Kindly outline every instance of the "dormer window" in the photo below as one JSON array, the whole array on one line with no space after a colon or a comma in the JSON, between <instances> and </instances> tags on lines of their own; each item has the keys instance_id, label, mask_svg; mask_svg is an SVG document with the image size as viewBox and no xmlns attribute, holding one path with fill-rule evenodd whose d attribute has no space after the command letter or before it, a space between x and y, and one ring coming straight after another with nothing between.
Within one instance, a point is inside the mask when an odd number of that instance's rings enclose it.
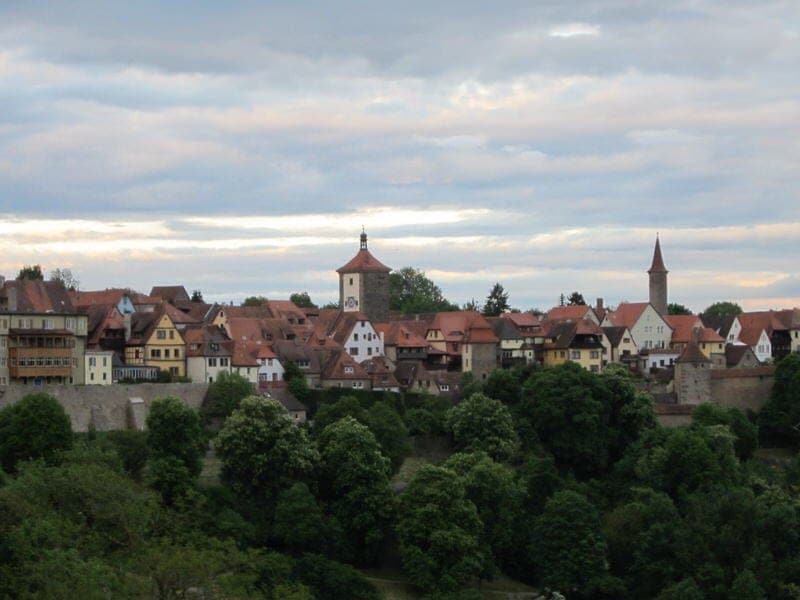
<instances>
[{"instance_id":1,"label":"dormer window","mask_svg":"<svg viewBox=\"0 0 800 600\"><path fill-rule=\"evenodd\" d=\"M352 366L345 366L344 369L345 374L353 374L354 370Z\"/></svg>"}]
</instances>

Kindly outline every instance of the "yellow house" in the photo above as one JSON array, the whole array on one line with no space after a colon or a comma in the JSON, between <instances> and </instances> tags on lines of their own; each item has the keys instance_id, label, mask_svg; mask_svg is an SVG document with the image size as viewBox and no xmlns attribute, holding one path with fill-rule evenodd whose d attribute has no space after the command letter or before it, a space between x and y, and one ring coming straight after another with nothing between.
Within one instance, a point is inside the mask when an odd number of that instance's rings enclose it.
<instances>
[{"instance_id":1,"label":"yellow house","mask_svg":"<svg viewBox=\"0 0 800 600\"><path fill-rule=\"evenodd\" d=\"M186 375L185 341L165 309L161 308L153 312L147 313L134 313L131 318L131 334L125 349L126 363L130 365L141 365L158 367L162 371L168 372L173 377L182 377Z\"/></svg>"},{"instance_id":2,"label":"yellow house","mask_svg":"<svg viewBox=\"0 0 800 600\"><path fill-rule=\"evenodd\" d=\"M601 372L605 352L601 341L602 337L602 330L594 323L584 319L578 322L566 321L549 323L545 342L542 349L542 361L547 366L555 366L569 361L577 363L586 370L593 372Z\"/></svg>"}]
</instances>

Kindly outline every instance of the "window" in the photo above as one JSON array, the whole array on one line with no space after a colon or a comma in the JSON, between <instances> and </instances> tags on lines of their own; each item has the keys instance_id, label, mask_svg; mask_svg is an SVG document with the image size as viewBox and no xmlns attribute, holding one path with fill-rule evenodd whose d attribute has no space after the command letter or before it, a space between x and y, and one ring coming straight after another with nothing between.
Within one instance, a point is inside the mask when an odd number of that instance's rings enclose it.
<instances>
[{"instance_id":1,"label":"window","mask_svg":"<svg viewBox=\"0 0 800 600\"><path fill-rule=\"evenodd\" d=\"M91 367L95 367L96 365L96 358L94 357L90 357L89 360L89 366Z\"/></svg>"},{"instance_id":2,"label":"window","mask_svg":"<svg viewBox=\"0 0 800 600\"><path fill-rule=\"evenodd\" d=\"M161 358L161 350L159 349L151 349L151 358Z\"/></svg>"},{"instance_id":3,"label":"window","mask_svg":"<svg viewBox=\"0 0 800 600\"><path fill-rule=\"evenodd\" d=\"M216 367L217 365L217 359L212 357L213 358L208 358L208 366L211 367Z\"/></svg>"},{"instance_id":4,"label":"window","mask_svg":"<svg viewBox=\"0 0 800 600\"><path fill-rule=\"evenodd\" d=\"M354 333L353 335L354 341L358 341L359 338L358 337L359 334L358 333Z\"/></svg>"},{"instance_id":5,"label":"window","mask_svg":"<svg viewBox=\"0 0 800 600\"><path fill-rule=\"evenodd\" d=\"M104 381L107 380L107 373L103 372L102 377L102 378Z\"/></svg>"},{"instance_id":6,"label":"window","mask_svg":"<svg viewBox=\"0 0 800 600\"><path fill-rule=\"evenodd\" d=\"M590 354L590 358L595 359L601 358L600 357L600 352L598 351L591 351Z\"/></svg>"},{"instance_id":7,"label":"window","mask_svg":"<svg viewBox=\"0 0 800 600\"><path fill-rule=\"evenodd\" d=\"M345 366L344 369L344 373L347 374L351 374L355 371L354 370L352 366Z\"/></svg>"},{"instance_id":8,"label":"window","mask_svg":"<svg viewBox=\"0 0 800 600\"><path fill-rule=\"evenodd\" d=\"M350 350L350 355L355 356L357 356L359 352L357 351L360 350L356 347L351 347Z\"/></svg>"},{"instance_id":9,"label":"window","mask_svg":"<svg viewBox=\"0 0 800 600\"><path fill-rule=\"evenodd\" d=\"M626 337L624 338L623 339L623 343L630 343L630 338Z\"/></svg>"},{"instance_id":10,"label":"window","mask_svg":"<svg viewBox=\"0 0 800 600\"><path fill-rule=\"evenodd\" d=\"M570 358L574 360L579 359L581 358L581 354L580 350L571 350L570 353Z\"/></svg>"},{"instance_id":11,"label":"window","mask_svg":"<svg viewBox=\"0 0 800 600\"><path fill-rule=\"evenodd\" d=\"M174 339L174 334L175 334L174 330L170 330L169 333L169 339Z\"/></svg>"},{"instance_id":12,"label":"window","mask_svg":"<svg viewBox=\"0 0 800 600\"><path fill-rule=\"evenodd\" d=\"M372 356L373 350L370 346L369 348L367 348L368 355L371 356Z\"/></svg>"},{"instance_id":13,"label":"window","mask_svg":"<svg viewBox=\"0 0 800 600\"><path fill-rule=\"evenodd\" d=\"M440 391L449 391L449 389L450 389L448 384L442 384L438 387L440 387Z\"/></svg>"},{"instance_id":14,"label":"window","mask_svg":"<svg viewBox=\"0 0 800 600\"><path fill-rule=\"evenodd\" d=\"M360 324L361 328L364 328L366 323L365 321L360 321Z\"/></svg>"},{"instance_id":15,"label":"window","mask_svg":"<svg viewBox=\"0 0 800 600\"><path fill-rule=\"evenodd\" d=\"M353 286L353 279L351 276L349 279L349 285Z\"/></svg>"},{"instance_id":16,"label":"window","mask_svg":"<svg viewBox=\"0 0 800 600\"><path fill-rule=\"evenodd\" d=\"M90 374L90 380L93 381L94 379L94 374L92 371Z\"/></svg>"},{"instance_id":17,"label":"window","mask_svg":"<svg viewBox=\"0 0 800 600\"><path fill-rule=\"evenodd\" d=\"M173 354L174 358L180 358L180 350L179 348L175 348Z\"/></svg>"},{"instance_id":18,"label":"window","mask_svg":"<svg viewBox=\"0 0 800 600\"><path fill-rule=\"evenodd\" d=\"M156 331L157 339L162 340L166 339L166 331L161 329L160 329Z\"/></svg>"},{"instance_id":19,"label":"window","mask_svg":"<svg viewBox=\"0 0 800 600\"><path fill-rule=\"evenodd\" d=\"M219 364L221 365L219 366L227 367L229 363L229 359L227 358L220 358Z\"/></svg>"},{"instance_id":20,"label":"window","mask_svg":"<svg viewBox=\"0 0 800 600\"><path fill-rule=\"evenodd\" d=\"M165 358L169 358L170 356L170 349L166 348L165 350L164 348L164 356Z\"/></svg>"}]
</instances>

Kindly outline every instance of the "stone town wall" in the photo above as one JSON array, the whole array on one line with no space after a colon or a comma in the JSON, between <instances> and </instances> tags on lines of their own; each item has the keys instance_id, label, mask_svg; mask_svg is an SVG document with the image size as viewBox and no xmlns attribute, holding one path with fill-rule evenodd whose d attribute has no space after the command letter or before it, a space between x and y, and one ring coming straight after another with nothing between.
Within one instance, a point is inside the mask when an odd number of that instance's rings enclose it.
<instances>
[{"instance_id":1,"label":"stone town wall","mask_svg":"<svg viewBox=\"0 0 800 600\"><path fill-rule=\"evenodd\" d=\"M680 362L675 365L674 388L679 404L689 404L693 405L712 402L711 377L712 370L708 364L680 363Z\"/></svg>"},{"instance_id":2,"label":"stone town wall","mask_svg":"<svg viewBox=\"0 0 800 600\"><path fill-rule=\"evenodd\" d=\"M712 371L711 382L711 396L714 403L722 406L739 408L744 411L758 412L770 397L774 381L774 366L719 370Z\"/></svg>"},{"instance_id":3,"label":"stone town wall","mask_svg":"<svg viewBox=\"0 0 800 600\"><path fill-rule=\"evenodd\" d=\"M472 373L477 381L485 381L490 373L497 368L497 345L493 343L476 343L471 345L472 350L471 363Z\"/></svg>"},{"instance_id":4,"label":"stone town wall","mask_svg":"<svg viewBox=\"0 0 800 600\"><path fill-rule=\"evenodd\" d=\"M70 417L73 431L85 432L93 425L97 431L104 431L133 428L142 429L148 408L153 400L167 396L175 396L192 408L200 409L208 390L208 383L180 383L166 384L144 383L140 384L98 386L56 385L39 387L16 385L0 388L0 408L18 401L24 396L33 392L45 392L56 398ZM133 399L142 399L142 403L132 402Z\"/></svg>"}]
</instances>

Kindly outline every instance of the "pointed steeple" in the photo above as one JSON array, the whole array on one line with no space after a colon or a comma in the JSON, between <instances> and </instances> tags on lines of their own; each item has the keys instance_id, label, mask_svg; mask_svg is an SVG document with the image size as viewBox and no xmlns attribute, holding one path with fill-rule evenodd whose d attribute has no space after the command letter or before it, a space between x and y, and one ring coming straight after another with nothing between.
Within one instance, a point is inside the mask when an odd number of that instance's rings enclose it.
<instances>
[{"instance_id":1,"label":"pointed steeple","mask_svg":"<svg viewBox=\"0 0 800 600\"><path fill-rule=\"evenodd\" d=\"M666 273L668 272L664 264L660 244L660 240L658 234L657 235L652 263L648 273Z\"/></svg>"}]
</instances>

